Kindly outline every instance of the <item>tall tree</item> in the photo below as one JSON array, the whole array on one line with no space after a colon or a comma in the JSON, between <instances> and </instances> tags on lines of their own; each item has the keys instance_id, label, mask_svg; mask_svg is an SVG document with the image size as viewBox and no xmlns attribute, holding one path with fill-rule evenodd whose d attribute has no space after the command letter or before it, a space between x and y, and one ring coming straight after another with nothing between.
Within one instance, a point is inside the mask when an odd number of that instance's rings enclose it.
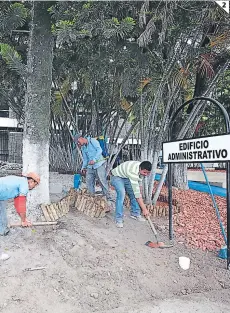
<instances>
[{"instance_id":1,"label":"tall tree","mask_svg":"<svg viewBox=\"0 0 230 313\"><path fill-rule=\"evenodd\" d=\"M49 202L49 136L50 114L51 87L52 81L53 40L51 29L51 19L48 10L50 6L50 2L40 2L34 1L32 4L28 54L27 59L27 68L28 72L27 81L25 109L24 131L23 140L23 172L35 171L41 175L41 184L32 195L31 201L31 205L36 206L37 204Z\"/></svg>"}]
</instances>

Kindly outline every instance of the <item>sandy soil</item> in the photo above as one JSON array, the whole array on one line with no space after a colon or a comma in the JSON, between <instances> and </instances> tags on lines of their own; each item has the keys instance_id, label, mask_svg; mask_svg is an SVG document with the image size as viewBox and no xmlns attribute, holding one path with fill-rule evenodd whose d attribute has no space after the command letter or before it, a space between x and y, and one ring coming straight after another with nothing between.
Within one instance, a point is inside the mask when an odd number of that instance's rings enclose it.
<instances>
[{"instance_id":1,"label":"sandy soil","mask_svg":"<svg viewBox=\"0 0 230 313\"><path fill-rule=\"evenodd\" d=\"M13 229L10 235L3 239L4 248L12 257L0 265L0 312L9 313L64 313L81 313L85 312L116 313L143 313L162 312L179 313L186 303L191 309L186 312L226 312L230 305L230 274L226 269L226 261L217 259L216 254L187 248L182 244L175 243L174 247L166 250L150 249L144 245L147 240L155 240L146 222L140 223L129 218L130 213L126 212L125 227L121 230L115 227L112 214L102 219L92 219L72 209L68 215L60 221L58 226L44 228L20 229ZM178 258L183 255L191 258L191 266L188 271L184 271L179 267ZM163 219L157 221L159 233L163 241L167 241L167 228ZM67 188L72 181L72 177L62 177ZM26 271L26 268L45 267L45 270Z\"/></svg>"},{"instance_id":2,"label":"sandy soil","mask_svg":"<svg viewBox=\"0 0 230 313\"><path fill-rule=\"evenodd\" d=\"M160 299L174 299L174 297L214 291L220 294L218 299L220 302L223 289L230 291L230 275L225 268L225 261L218 260L214 254L188 249L177 243L174 248L166 250L150 249L144 245L145 241L154 239L146 223L141 224L127 217L124 230L119 230L114 226L112 216L99 220L89 218L73 210L62 222L58 227L51 228L21 229L13 230L10 236L4 238L4 247L12 257L0 266L0 312L10 313L45 312L102 312L108 312L113 309L127 307L131 308L136 306L140 303L150 303ZM191 258L191 268L187 271L180 270L177 257L185 255ZM31 268L45 266L45 270L29 272L25 271L26 268ZM166 237L161 231L161 235L164 241Z\"/></svg>"}]
</instances>

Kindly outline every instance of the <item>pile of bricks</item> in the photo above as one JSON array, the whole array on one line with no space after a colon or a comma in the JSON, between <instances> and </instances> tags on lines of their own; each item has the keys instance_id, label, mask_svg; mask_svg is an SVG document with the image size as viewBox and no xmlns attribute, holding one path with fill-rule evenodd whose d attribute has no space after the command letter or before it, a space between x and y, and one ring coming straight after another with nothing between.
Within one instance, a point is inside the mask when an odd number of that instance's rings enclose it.
<instances>
[{"instance_id":1,"label":"pile of bricks","mask_svg":"<svg viewBox=\"0 0 230 313\"><path fill-rule=\"evenodd\" d=\"M163 203L164 204L157 202L156 206L151 205L147 205L147 209L148 209L152 217L167 217L169 214L169 209L167 204ZM176 214L180 212L180 206L173 206L173 214Z\"/></svg>"},{"instance_id":2,"label":"pile of bricks","mask_svg":"<svg viewBox=\"0 0 230 313\"><path fill-rule=\"evenodd\" d=\"M44 219L48 222L52 221L56 221L60 218L68 213L69 211L70 203L69 198L68 196L56 203L52 203L48 205L45 205L43 204L40 206L42 210L44 217Z\"/></svg>"},{"instance_id":3,"label":"pile of bricks","mask_svg":"<svg viewBox=\"0 0 230 313\"><path fill-rule=\"evenodd\" d=\"M155 206L151 205L153 204L148 204L147 207L152 217L164 217L168 216L169 212L168 203L168 197L164 195L160 195L157 202ZM173 199L173 213L175 214L180 213L181 209L181 208L177 200ZM130 208L130 201L128 196L126 194L124 204L127 207L125 208Z\"/></svg>"},{"instance_id":4,"label":"pile of bricks","mask_svg":"<svg viewBox=\"0 0 230 313\"><path fill-rule=\"evenodd\" d=\"M42 204L41 207L44 216L44 220L48 222L55 221L67 214L69 212L70 206L85 214L91 217L99 218L104 217L108 208L108 204L105 197L98 195L92 195L87 193L87 189L77 190L71 188L67 196L58 202L47 205Z\"/></svg>"},{"instance_id":5,"label":"pile of bricks","mask_svg":"<svg viewBox=\"0 0 230 313\"><path fill-rule=\"evenodd\" d=\"M108 212L108 205L105 197L100 195L94 195L87 193L87 189L77 190L71 189L69 193L70 201L70 203L72 203L74 208L75 208L79 211L91 217L100 218L105 216L106 212L107 210Z\"/></svg>"}]
</instances>

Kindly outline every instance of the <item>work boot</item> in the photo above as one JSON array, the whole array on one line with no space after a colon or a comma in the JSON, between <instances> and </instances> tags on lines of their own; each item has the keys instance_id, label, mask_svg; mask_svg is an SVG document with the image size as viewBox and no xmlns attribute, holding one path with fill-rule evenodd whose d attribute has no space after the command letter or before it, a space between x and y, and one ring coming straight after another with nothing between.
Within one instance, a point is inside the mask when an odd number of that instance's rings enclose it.
<instances>
[{"instance_id":1,"label":"work boot","mask_svg":"<svg viewBox=\"0 0 230 313\"><path fill-rule=\"evenodd\" d=\"M9 255L5 253L1 253L0 256L0 261L4 261L9 259L11 257Z\"/></svg>"},{"instance_id":2,"label":"work boot","mask_svg":"<svg viewBox=\"0 0 230 313\"><path fill-rule=\"evenodd\" d=\"M130 217L133 219L134 219L140 222L144 222L147 220L145 218L140 215L138 216L131 215Z\"/></svg>"}]
</instances>

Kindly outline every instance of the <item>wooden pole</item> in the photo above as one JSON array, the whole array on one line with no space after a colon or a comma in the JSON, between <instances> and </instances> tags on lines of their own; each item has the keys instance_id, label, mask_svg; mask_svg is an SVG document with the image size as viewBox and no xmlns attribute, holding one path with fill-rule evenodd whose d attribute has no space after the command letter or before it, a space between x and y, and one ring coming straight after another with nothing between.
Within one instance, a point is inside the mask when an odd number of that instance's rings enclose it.
<instances>
[{"instance_id":1,"label":"wooden pole","mask_svg":"<svg viewBox=\"0 0 230 313\"><path fill-rule=\"evenodd\" d=\"M32 226L44 226L57 225L57 222L53 221L55 222L36 222L32 223ZM11 227L20 227L22 226L21 223L14 223L9 225Z\"/></svg>"}]
</instances>

